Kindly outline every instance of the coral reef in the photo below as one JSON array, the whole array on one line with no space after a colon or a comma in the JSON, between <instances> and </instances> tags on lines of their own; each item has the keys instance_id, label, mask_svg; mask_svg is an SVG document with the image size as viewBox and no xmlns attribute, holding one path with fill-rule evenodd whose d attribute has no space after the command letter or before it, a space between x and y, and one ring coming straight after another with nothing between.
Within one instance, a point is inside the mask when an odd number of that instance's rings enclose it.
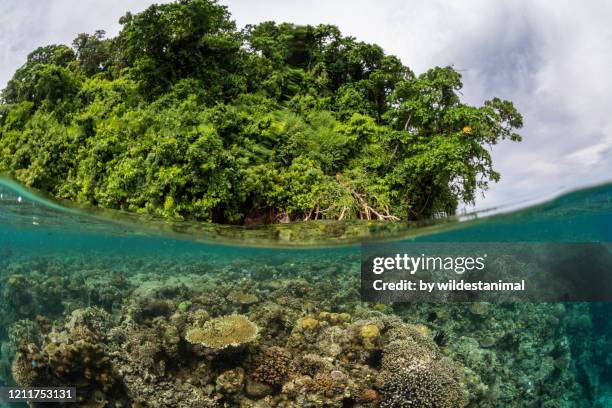
<instances>
[{"instance_id":1,"label":"coral reef","mask_svg":"<svg viewBox=\"0 0 612 408\"><path fill-rule=\"evenodd\" d=\"M102 340L103 332L107 327L104 320L110 319L110 315L98 308L75 310L66 320L65 324L61 327L56 328L44 336L43 346L39 347L33 343L26 344L22 343L13 362L12 369L13 377L19 386L49 386L68 385L77 387L79 400L84 403L93 399L97 400L108 395L116 396L120 394L116 388L117 382L106 347Z\"/></svg>"},{"instance_id":2,"label":"coral reef","mask_svg":"<svg viewBox=\"0 0 612 408\"><path fill-rule=\"evenodd\" d=\"M603 310L595 319L587 305L523 304L430 305L426 304L382 305L361 303L358 292L358 259L351 256L339 260L311 262L294 257L236 260L190 256L129 258L97 257L88 262L80 258L5 259L0 275L2 335L1 382L28 385L77 385L80 406L115 407L354 407L459 407L492 408L501 406L540 407L577 406L589 398L604 407L611 393L605 383L610 373L595 366L612 348L604 335L596 345L584 333L606 320ZM596 393L586 394L584 384Z\"/></svg>"}]
</instances>

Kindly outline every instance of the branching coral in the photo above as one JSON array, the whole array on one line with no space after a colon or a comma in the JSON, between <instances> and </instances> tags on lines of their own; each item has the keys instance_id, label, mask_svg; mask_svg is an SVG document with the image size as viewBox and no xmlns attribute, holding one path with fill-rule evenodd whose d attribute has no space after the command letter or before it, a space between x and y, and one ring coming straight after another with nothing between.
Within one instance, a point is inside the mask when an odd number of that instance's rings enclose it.
<instances>
[{"instance_id":1,"label":"branching coral","mask_svg":"<svg viewBox=\"0 0 612 408\"><path fill-rule=\"evenodd\" d=\"M39 377L39 370L37 366L37 360L33 360L30 355L30 352L35 350L24 347L15 357L12 363L12 375L14 380L19 386L26 387L32 386L36 384L36 381Z\"/></svg>"},{"instance_id":2,"label":"branching coral","mask_svg":"<svg viewBox=\"0 0 612 408\"><path fill-rule=\"evenodd\" d=\"M256 368L254 372L253 377L258 381L272 385L282 385L286 380L291 370L291 354L287 349L280 347L274 346L265 350L258 358Z\"/></svg>"},{"instance_id":3,"label":"branching coral","mask_svg":"<svg viewBox=\"0 0 612 408\"><path fill-rule=\"evenodd\" d=\"M381 408L457 408L464 407L467 402L456 377L456 369L444 361L428 364L418 364L405 368L399 369L388 378L381 389Z\"/></svg>"},{"instance_id":4,"label":"branching coral","mask_svg":"<svg viewBox=\"0 0 612 408\"><path fill-rule=\"evenodd\" d=\"M104 346L96 341L86 328L80 327L71 330L70 332L52 333L50 342L46 344L42 352L53 375L65 384L75 384L84 387L99 387L104 391L108 390L115 384L109 357L105 353Z\"/></svg>"},{"instance_id":5,"label":"branching coral","mask_svg":"<svg viewBox=\"0 0 612 408\"><path fill-rule=\"evenodd\" d=\"M391 341L383 348L382 368L379 380L381 384L381 399L380 408L411 408L415 407L456 408L464 407L467 403L466 394L463 388L463 374L458 365L450 359L442 355L433 340L425 337L416 328L403 324L389 330L388 336Z\"/></svg>"}]
</instances>

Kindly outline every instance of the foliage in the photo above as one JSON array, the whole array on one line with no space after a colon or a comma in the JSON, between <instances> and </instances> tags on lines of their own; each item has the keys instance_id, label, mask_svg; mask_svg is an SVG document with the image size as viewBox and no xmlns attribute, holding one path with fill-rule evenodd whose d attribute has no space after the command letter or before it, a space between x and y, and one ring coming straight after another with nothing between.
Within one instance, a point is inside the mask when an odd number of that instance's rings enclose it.
<instances>
[{"instance_id":1,"label":"foliage","mask_svg":"<svg viewBox=\"0 0 612 408\"><path fill-rule=\"evenodd\" d=\"M452 214L460 202L472 203L478 193L501 176L493 169L489 147L504 139L521 140L514 130L522 126L522 118L511 103L495 98L476 108L460 100L461 75L451 67L436 67L418 76L379 47L342 35L336 26L304 26L266 22L237 30L226 8L211 0L180 0L175 3L151 6L141 13L120 18L123 28L117 38L105 38L104 31L78 35L71 46L53 45L36 49L3 89L0 107L0 171L10 172L28 185L49 191L56 196L92 204L171 217L234 223L255 219L273 222L303 219L418 219L442 213Z\"/></svg>"}]
</instances>

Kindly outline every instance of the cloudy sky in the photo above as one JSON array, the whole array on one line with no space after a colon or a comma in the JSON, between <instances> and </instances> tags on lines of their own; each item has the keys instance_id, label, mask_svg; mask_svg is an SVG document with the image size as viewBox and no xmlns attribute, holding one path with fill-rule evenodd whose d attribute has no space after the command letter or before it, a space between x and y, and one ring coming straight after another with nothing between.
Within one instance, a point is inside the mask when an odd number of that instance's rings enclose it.
<instances>
[{"instance_id":1,"label":"cloudy sky","mask_svg":"<svg viewBox=\"0 0 612 408\"><path fill-rule=\"evenodd\" d=\"M494 96L512 100L525 118L522 143L504 143L495 147L493 151L496 168L502 175L502 181L490 189L477 203L478 208L537 199L562 190L612 179L612 23L612 1L594 0L582 4L576 1L532 1L370 0L221 0L228 6L239 26L269 20L316 24L329 23L339 26L344 33L382 46L386 52L397 55L418 74L435 65L454 65L464 76L464 99L477 105ZM105 29L110 36L119 30L118 19L126 10L139 11L154 2L142 0L45 0L0 0L0 88L25 60L26 55L37 46L52 43L69 43L79 33Z\"/></svg>"}]
</instances>

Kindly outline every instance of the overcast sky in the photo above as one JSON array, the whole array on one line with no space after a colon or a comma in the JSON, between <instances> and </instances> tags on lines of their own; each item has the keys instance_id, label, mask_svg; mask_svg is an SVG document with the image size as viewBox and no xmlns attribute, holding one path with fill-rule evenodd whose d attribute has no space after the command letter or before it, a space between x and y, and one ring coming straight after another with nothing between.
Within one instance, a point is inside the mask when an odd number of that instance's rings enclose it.
<instances>
[{"instance_id":1,"label":"overcast sky","mask_svg":"<svg viewBox=\"0 0 612 408\"><path fill-rule=\"evenodd\" d=\"M512 100L525 118L524 142L499 144L493 151L495 165L503 179L478 200L477 207L482 208L538 198L565 189L612 179L612 26L612 2L592 0L585 3L574 1L511 1L369 0L264 0L223 0L239 26L268 20L315 24L334 23L346 34L381 45L387 53L395 54L418 74L435 65L453 65L464 75L464 100L477 104L494 96ZM0 0L0 88L4 86L16 68L23 64L28 53L38 46L53 43L69 44L78 33L105 29L109 35L115 35L119 29L118 18L127 11L140 11L153 2L142 0L19 0Z\"/></svg>"}]
</instances>

